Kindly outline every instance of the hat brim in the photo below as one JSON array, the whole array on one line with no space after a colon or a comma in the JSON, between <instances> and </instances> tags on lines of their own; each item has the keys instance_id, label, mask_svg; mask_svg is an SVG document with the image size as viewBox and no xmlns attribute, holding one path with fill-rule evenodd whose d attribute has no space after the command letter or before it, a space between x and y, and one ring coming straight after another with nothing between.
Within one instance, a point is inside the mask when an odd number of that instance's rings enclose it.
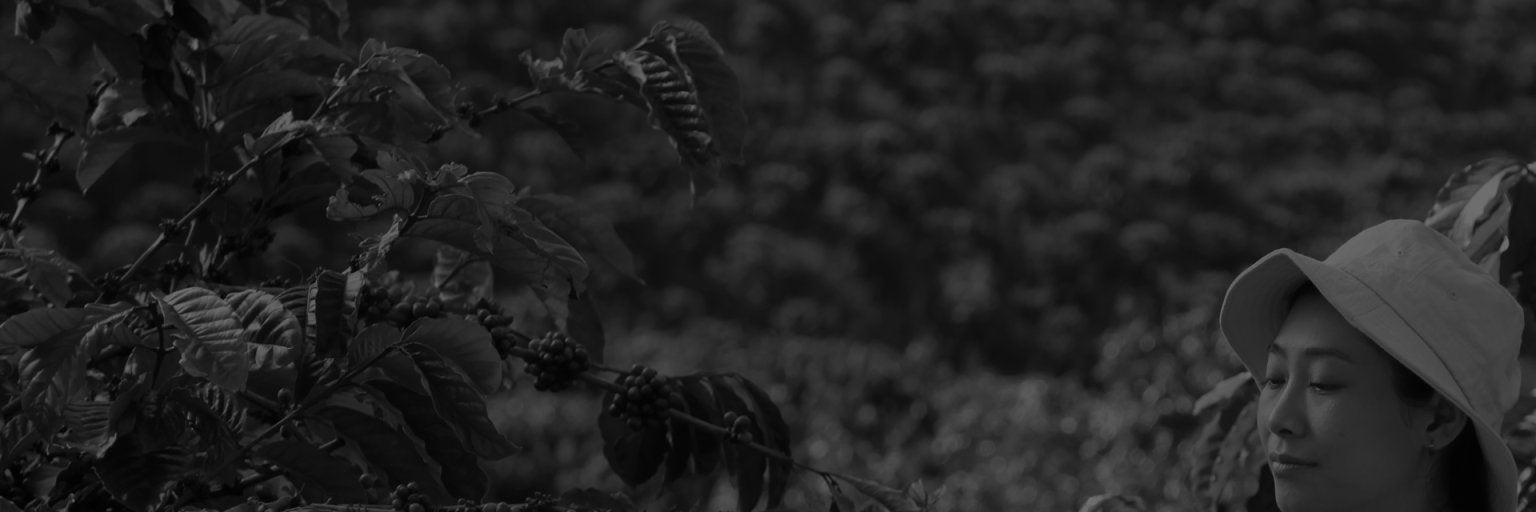
<instances>
[{"instance_id":1,"label":"hat brim","mask_svg":"<svg viewBox=\"0 0 1536 512\"><path fill-rule=\"evenodd\" d=\"M1424 339L1387 303L1373 290L1349 273L1288 249L1279 249L1268 254L1238 276L1228 288L1218 321L1229 345L1256 380L1263 374L1270 345L1274 340L1288 312L1290 299L1302 285L1311 282L1343 317L1391 356L1417 375L1466 414L1475 429L1486 466L1490 495L1496 510L1511 510L1516 507L1518 474L1512 455L1496 427L1474 414L1470 402L1449 370Z\"/></svg>"}]
</instances>

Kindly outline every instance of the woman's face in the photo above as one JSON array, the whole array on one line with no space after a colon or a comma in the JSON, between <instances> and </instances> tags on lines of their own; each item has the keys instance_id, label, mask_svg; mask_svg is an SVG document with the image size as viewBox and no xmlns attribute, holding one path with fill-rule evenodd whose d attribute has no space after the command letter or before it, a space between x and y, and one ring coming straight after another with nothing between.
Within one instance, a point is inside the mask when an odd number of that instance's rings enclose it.
<instances>
[{"instance_id":1,"label":"woman's face","mask_svg":"<svg viewBox=\"0 0 1536 512\"><path fill-rule=\"evenodd\" d=\"M1421 500L1428 481L1426 441L1430 413L1406 404L1394 388L1393 363L1383 351L1341 317L1325 299L1315 293L1302 296L1292 308L1270 350L1259 395L1258 430L1274 476L1277 501L1283 511L1374 510L1412 510L1399 500Z\"/></svg>"}]
</instances>

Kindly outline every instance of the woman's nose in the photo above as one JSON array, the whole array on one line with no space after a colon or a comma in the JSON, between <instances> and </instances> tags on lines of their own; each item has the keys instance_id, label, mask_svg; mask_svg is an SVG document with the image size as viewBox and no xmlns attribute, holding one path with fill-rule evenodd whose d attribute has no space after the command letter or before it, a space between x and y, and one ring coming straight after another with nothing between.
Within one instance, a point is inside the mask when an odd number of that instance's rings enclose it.
<instances>
[{"instance_id":1,"label":"woman's nose","mask_svg":"<svg viewBox=\"0 0 1536 512\"><path fill-rule=\"evenodd\" d=\"M1276 390L1268 390L1261 394L1259 407L1261 413L1260 420L1263 427L1273 434L1286 438L1298 437L1306 434L1306 424L1304 411L1305 387L1288 381L1284 386Z\"/></svg>"}]
</instances>

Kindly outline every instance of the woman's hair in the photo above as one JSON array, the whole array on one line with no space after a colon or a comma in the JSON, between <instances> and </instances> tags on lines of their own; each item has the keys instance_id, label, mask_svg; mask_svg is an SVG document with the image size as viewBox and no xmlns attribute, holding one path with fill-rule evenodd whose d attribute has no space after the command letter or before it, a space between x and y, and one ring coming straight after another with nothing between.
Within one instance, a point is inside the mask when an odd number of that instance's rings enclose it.
<instances>
[{"instance_id":1,"label":"woman's hair","mask_svg":"<svg viewBox=\"0 0 1536 512\"><path fill-rule=\"evenodd\" d=\"M1445 479L1452 509L1460 511L1488 511L1491 507L1485 485L1486 469L1474 426L1469 421L1455 439L1446 447L1441 460L1441 475ZM1388 356L1392 366L1394 388L1400 398L1410 407L1427 407L1438 393L1423 379L1415 374L1395 358ZM1309 295L1322 295L1315 285L1309 282L1296 289L1288 301L1292 308L1300 298Z\"/></svg>"}]
</instances>

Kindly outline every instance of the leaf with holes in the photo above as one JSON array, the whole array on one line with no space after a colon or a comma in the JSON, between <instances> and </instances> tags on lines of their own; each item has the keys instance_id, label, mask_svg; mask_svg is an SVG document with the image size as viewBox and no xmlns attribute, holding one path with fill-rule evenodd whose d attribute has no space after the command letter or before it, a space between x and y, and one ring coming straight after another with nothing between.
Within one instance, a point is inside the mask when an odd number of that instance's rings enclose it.
<instances>
[{"instance_id":1,"label":"leaf with holes","mask_svg":"<svg viewBox=\"0 0 1536 512\"><path fill-rule=\"evenodd\" d=\"M161 308L164 317L180 331L175 342L181 354L180 363L189 374L205 378L226 389L236 391L244 389L249 372L248 347L241 337L243 331L233 310L226 301L210 290L195 287L182 289L167 295L162 299Z\"/></svg>"},{"instance_id":2,"label":"leaf with holes","mask_svg":"<svg viewBox=\"0 0 1536 512\"><path fill-rule=\"evenodd\" d=\"M285 474L299 486L304 497L313 502L324 502L332 500L342 502L360 502L368 499L367 492L358 481L353 466L344 459L328 453L313 445L298 439L283 439L263 445L254 451L257 455L268 460L285 470Z\"/></svg>"},{"instance_id":3,"label":"leaf with holes","mask_svg":"<svg viewBox=\"0 0 1536 512\"><path fill-rule=\"evenodd\" d=\"M316 410L315 415L331 424L342 437L353 443L370 463L382 469L394 486L414 482L421 486L421 490L435 501L446 501L450 499L448 492L442 487L437 477L429 472L426 464L414 447L416 443L407 435L382 420L350 408L339 406L327 406Z\"/></svg>"},{"instance_id":4,"label":"leaf with holes","mask_svg":"<svg viewBox=\"0 0 1536 512\"><path fill-rule=\"evenodd\" d=\"M490 334L480 324L461 318L444 318L438 319L426 318L412 323L405 332L404 342L420 344L427 347L459 368L480 393L489 394L499 390L503 377L503 363L492 342Z\"/></svg>"},{"instance_id":5,"label":"leaf with holes","mask_svg":"<svg viewBox=\"0 0 1536 512\"><path fill-rule=\"evenodd\" d=\"M630 428L623 419L615 417L607 412L615 396L612 392L606 394L604 403L599 414L599 427L604 443L603 453L613 471L629 486L639 486L652 478L657 472L668 455L670 447L666 428L647 428L637 431Z\"/></svg>"},{"instance_id":6,"label":"leaf with holes","mask_svg":"<svg viewBox=\"0 0 1536 512\"><path fill-rule=\"evenodd\" d=\"M428 455L441 466L443 483L449 493L458 498L480 499L485 492L487 479L477 463L476 457L466 449L452 427L446 422L445 417L437 412L429 396L417 393L397 383L384 380L372 380L367 383L369 388L400 412L410 431L421 441Z\"/></svg>"},{"instance_id":7,"label":"leaf with holes","mask_svg":"<svg viewBox=\"0 0 1536 512\"><path fill-rule=\"evenodd\" d=\"M480 456L491 459L498 459L513 454L518 448L507 440L489 419L484 399L461 375L449 362L429 347L416 343L406 343L402 348L410 356L425 379L437 411L458 430L467 447Z\"/></svg>"},{"instance_id":8,"label":"leaf with holes","mask_svg":"<svg viewBox=\"0 0 1536 512\"><path fill-rule=\"evenodd\" d=\"M384 213L401 212L408 212L415 207L417 199L416 192L411 184L405 181L397 174L381 169L368 169L359 174L349 183L343 183L329 200L326 210L327 218L338 221L367 219Z\"/></svg>"}]
</instances>

